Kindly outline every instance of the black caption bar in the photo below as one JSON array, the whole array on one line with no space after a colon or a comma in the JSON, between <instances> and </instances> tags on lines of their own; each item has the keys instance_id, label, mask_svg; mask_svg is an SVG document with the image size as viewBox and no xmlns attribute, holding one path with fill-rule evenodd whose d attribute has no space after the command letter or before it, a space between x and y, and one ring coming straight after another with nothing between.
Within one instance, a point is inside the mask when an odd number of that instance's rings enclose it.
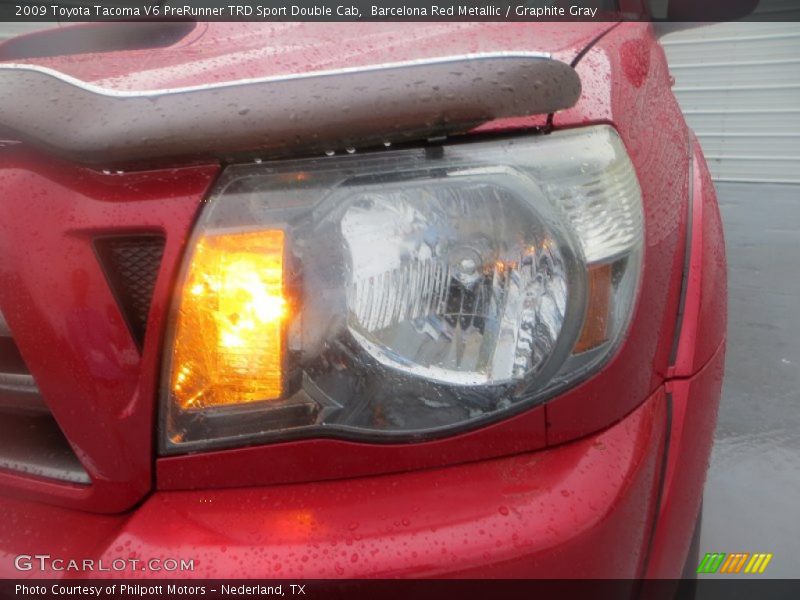
<instances>
[{"instance_id":1,"label":"black caption bar","mask_svg":"<svg viewBox=\"0 0 800 600\"><path fill-rule=\"evenodd\" d=\"M778 11L771 8L759 9L759 0L644 0L640 2L624 0L389 0L75 0L0 0L0 21L43 21L76 22L118 20L280 21L585 21L646 20L677 22L716 21L738 19L765 21L783 21L800 20L800 0L783 0Z\"/></svg>"},{"instance_id":2,"label":"black caption bar","mask_svg":"<svg viewBox=\"0 0 800 600\"><path fill-rule=\"evenodd\" d=\"M755 598L794 599L800 597L800 580L706 579L697 581L679 580L389 580L302 581L282 580L157 580L142 581L123 580L0 580L0 599L64 598L154 599L167 600L205 598L212 600L236 597L259 598L290 598L294 600L358 600L362 599L401 600L440 600L444 598L457 598L461 600L496 598L503 600L521 598L557 598L561 600L592 598L631 600L642 598L657 600L699 598L711 600L740 600Z\"/></svg>"}]
</instances>

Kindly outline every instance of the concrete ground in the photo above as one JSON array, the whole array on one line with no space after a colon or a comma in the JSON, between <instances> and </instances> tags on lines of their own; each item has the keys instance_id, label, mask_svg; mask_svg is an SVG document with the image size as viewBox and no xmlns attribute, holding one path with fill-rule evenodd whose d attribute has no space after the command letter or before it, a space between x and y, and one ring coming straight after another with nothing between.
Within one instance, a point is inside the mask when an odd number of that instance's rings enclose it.
<instances>
[{"instance_id":1,"label":"concrete ground","mask_svg":"<svg viewBox=\"0 0 800 600\"><path fill-rule=\"evenodd\" d=\"M704 552L768 552L775 553L766 573L772 577L800 577L800 410L800 185L717 183L717 190L726 233L729 273L729 315L726 373L715 443L706 485L700 551Z\"/></svg>"}]
</instances>

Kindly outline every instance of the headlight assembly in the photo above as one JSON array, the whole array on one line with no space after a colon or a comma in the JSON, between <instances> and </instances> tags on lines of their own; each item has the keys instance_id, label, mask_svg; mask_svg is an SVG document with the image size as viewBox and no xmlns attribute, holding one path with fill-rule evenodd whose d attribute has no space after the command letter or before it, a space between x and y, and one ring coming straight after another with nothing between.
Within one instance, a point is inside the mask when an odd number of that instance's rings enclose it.
<instances>
[{"instance_id":1,"label":"headlight assembly","mask_svg":"<svg viewBox=\"0 0 800 600\"><path fill-rule=\"evenodd\" d=\"M643 238L641 193L634 170L614 128L600 126L529 137L437 147L228 167L200 218L186 256L168 334L162 394L163 451L175 452L268 439L324 435L381 441L420 439L465 429L538 404L597 369L620 344L632 312L639 276Z\"/></svg>"}]
</instances>

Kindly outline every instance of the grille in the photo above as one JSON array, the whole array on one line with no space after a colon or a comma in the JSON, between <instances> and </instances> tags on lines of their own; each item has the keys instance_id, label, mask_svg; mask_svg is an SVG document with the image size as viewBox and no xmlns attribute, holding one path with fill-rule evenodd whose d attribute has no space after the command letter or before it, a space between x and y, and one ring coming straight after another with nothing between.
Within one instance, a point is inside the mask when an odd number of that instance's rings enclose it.
<instances>
[{"instance_id":1,"label":"grille","mask_svg":"<svg viewBox=\"0 0 800 600\"><path fill-rule=\"evenodd\" d=\"M3 315L0 312L0 469L7 469L36 476L63 480L69 482L85 484L90 482L88 475L77 458L43 399L34 380L21 355Z\"/></svg>"},{"instance_id":2,"label":"grille","mask_svg":"<svg viewBox=\"0 0 800 600\"><path fill-rule=\"evenodd\" d=\"M0 313L0 410L29 414L46 414L48 410L41 397L33 378L23 360L4 317Z\"/></svg>"},{"instance_id":3,"label":"grille","mask_svg":"<svg viewBox=\"0 0 800 600\"><path fill-rule=\"evenodd\" d=\"M162 235L154 234L118 237L106 237L95 240L95 247L109 283L136 343L141 348L144 340L150 307L164 248L165 240Z\"/></svg>"}]
</instances>

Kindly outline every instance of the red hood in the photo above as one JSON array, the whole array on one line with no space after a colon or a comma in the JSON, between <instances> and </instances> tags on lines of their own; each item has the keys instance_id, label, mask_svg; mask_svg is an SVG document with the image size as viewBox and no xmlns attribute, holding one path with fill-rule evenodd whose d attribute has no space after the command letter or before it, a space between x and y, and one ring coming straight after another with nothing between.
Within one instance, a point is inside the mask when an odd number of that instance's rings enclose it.
<instances>
[{"instance_id":1,"label":"red hood","mask_svg":"<svg viewBox=\"0 0 800 600\"><path fill-rule=\"evenodd\" d=\"M590 42L614 25L606 22L544 23L467 23L202 23L175 45L164 48L31 59L14 61L50 67L82 80L118 90L141 90L171 88L296 73L482 52L531 51L551 53L555 59L569 62Z\"/></svg>"}]
</instances>

